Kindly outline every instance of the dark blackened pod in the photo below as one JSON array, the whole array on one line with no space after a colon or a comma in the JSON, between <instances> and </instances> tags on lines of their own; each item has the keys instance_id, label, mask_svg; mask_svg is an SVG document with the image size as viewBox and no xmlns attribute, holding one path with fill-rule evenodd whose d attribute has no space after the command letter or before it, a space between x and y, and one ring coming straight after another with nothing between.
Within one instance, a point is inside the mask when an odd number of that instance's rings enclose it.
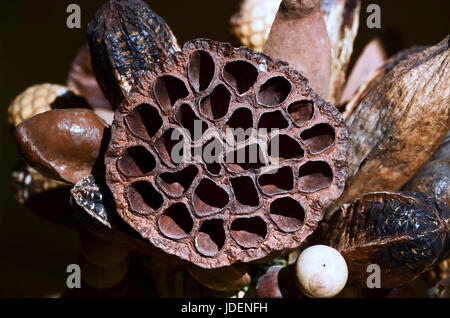
<instances>
[{"instance_id":1,"label":"dark blackened pod","mask_svg":"<svg viewBox=\"0 0 450 318\"><path fill-rule=\"evenodd\" d=\"M367 271L369 264L375 264L379 266L381 271L381 288L392 288L404 285L429 269L440 260L447 256L449 248L449 224L450 212L448 207L442 202L424 193L416 192L401 192L395 193L380 192L366 194L349 205L344 205L333 217L324 229L325 242L339 251L344 257L347 263L349 271L349 284L358 286L366 287L368 275Z\"/></svg>"},{"instance_id":2,"label":"dark blackened pod","mask_svg":"<svg viewBox=\"0 0 450 318\"><path fill-rule=\"evenodd\" d=\"M96 77L103 92L115 109L123 98L127 96L134 82L133 74L140 70L147 69L152 63L163 59L175 51L180 50L177 41L169 27L161 17L151 10L145 2L140 0L110 0L99 9L94 20L88 25L88 40L92 59L91 63Z\"/></svg>"}]
</instances>

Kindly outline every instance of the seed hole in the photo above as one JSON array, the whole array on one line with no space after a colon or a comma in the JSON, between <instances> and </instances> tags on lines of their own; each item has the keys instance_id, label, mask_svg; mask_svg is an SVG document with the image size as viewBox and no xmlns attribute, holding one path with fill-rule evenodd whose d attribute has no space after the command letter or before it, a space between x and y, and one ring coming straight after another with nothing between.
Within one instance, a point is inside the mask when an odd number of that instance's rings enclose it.
<instances>
[{"instance_id":1,"label":"seed hole","mask_svg":"<svg viewBox=\"0 0 450 318\"><path fill-rule=\"evenodd\" d=\"M227 206L229 201L229 197L227 193L223 188L219 187L216 183L209 179L202 179L197 187L194 192L193 199L193 203L196 213L200 216L204 216L209 215L215 213L219 211Z\"/></svg>"},{"instance_id":2,"label":"seed hole","mask_svg":"<svg viewBox=\"0 0 450 318\"><path fill-rule=\"evenodd\" d=\"M308 192L314 192L328 187L331 185L333 178L333 174L331 169L328 163L321 161L310 161L300 167L299 172L299 187L301 191Z\"/></svg>"},{"instance_id":3,"label":"seed hole","mask_svg":"<svg viewBox=\"0 0 450 318\"><path fill-rule=\"evenodd\" d=\"M226 134L229 135L229 138L238 142L246 141L251 135L251 130L253 127L253 115L251 111L247 108L242 108L236 109L228 121L226 122L225 129L230 128L233 130L225 130Z\"/></svg>"},{"instance_id":4,"label":"seed hole","mask_svg":"<svg viewBox=\"0 0 450 318\"><path fill-rule=\"evenodd\" d=\"M302 132L301 137L312 153L317 153L321 152L331 146L335 138L335 134L334 130L330 125L326 124L318 124L309 129Z\"/></svg>"},{"instance_id":5,"label":"seed hole","mask_svg":"<svg viewBox=\"0 0 450 318\"><path fill-rule=\"evenodd\" d=\"M259 169L267 164L267 162L259 145L255 143L236 150L227 154L224 160L232 171L237 172L240 170L255 170Z\"/></svg>"},{"instance_id":6,"label":"seed hole","mask_svg":"<svg viewBox=\"0 0 450 318\"><path fill-rule=\"evenodd\" d=\"M260 88L259 92L257 96L257 101L261 104L267 106L274 106L278 105L282 103L286 100L289 95L291 91L291 85L289 81L283 77L279 76L278 77L274 77L265 82Z\"/></svg>"},{"instance_id":7,"label":"seed hole","mask_svg":"<svg viewBox=\"0 0 450 318\"><path fill-rule=\"evenodd\" d=\"M240 176L242 177L231 178L230 180L236 200L236 209L237 213L244 213L249 212L255 208L259 206L259 198L257 190L251 177L247 176Z\"/></svg>"},{"instance_id":8,"label":"seed hole","mask_svg":"<svg viewBox=\"0 0 450 318\"><path fill-rule=\"evenodd\" d=\"M286 166L262 175L258 178L258 182L261 189L265 194L272 195L292 190L294 186L294 178L293 173L290 167Z\"/></svg>"},{"instance_id":9,"label":"seed hole","mask_svg":"<svg viewBox=\"0 0 450 318\"><path fill-rule=\"evenodd\" d=\"M258 129L266 129L269 131L273 129L283 129L288 128L289 124L285 117L284 117L280 111L274 111L272 112L267 112L262 114L259 121L258 125Z\"/></svg>"},{"instance_id":10,"label":"seed hole","mask_svg":"<svg viewBox=\"0 0 450 318\"><path fill-rule=\"evenodd\" d=\"M180 239L185 237L189 235L192 230L193 226L193 221L188 209L185 204L181 203L175 203L168 208L159 218L158 223L159 228L164 235L170 238L175 239Z\"/></svg>"},{"instance_id":11,"label":"seed hole","mask_svg":"<svg viewBox=\"0 0 450 318\"><path fill-rule=\"evenodd\" d=\"M128 177L132 177L141 176L146 174L150 172L154 169L156 165L156 161L154 157L145 147L141 146L134 146L127 149L124 155L119 159L117 163L119 171L124 175Z\"/></svg>"},{"instance_id":12,"label":"seed hole","mask_svg":"<svg viewBox=\"0 0 450 318\"><path fill-rule=\"evenodd\" d=\"M127 196L128 201L130 208L133 212L146 215L155 211L159 209L163 205L164 200L161 194L157 192L151 183L144 181L137 181L128 187Z\"/></svg>"},{"instance_id":13,"label":"seed hole","mask_svg":"<svg viewBox=\"0 0 450 318\"><path fill-rule=\"evenodd\" d=\"M203 134L208 128L207 123L199 119L191 108L188 104L182 104L178 109L175 115L176 119L180 125L188 130L190 135L191 140L197 141Z\"/></svg>"},{"instance_id":14,"label":"seed hole","mask_svg":"<svg viewBox=\"0 0 450 318\"><path fill-rule=\"evenodd\" d=\"M284 198L279 198L273 201L270 206L270 214L272 219L275 223L282 231L287 232L294 232L301 228L305 217L305 213L303 208L300 203L293 199L289 197L282 197Z\"/></svg>"},{"instance_id":15,"label":"seed hole","mask_svg":"<svg viewBox=\"0 0 450 318\"><path fill-rule=\"evenodd\" d=\"M162 160L167 163L171 163L175 165L179 165L183 159L184 149L184 139L182 134L177 130L170 128L165 132L157 142L155 146Z\"/></svg>"},{"instance_id":16,"label":"seed hole","mask_svg":"<svg viewBox=\"0 0 450 318\"><path fill-rule=\"evenodd\" d=\"M144 140L149 141L159 130L163 123L161 116L156 108L148 104L141 104L133 109L125 118L125 122L129 129L135 136Z\"/></svg>"},{"instance_id":17,"label":"seed hole","mask_svg":"<svg viewBox=\"0 0 450 318\"><path fill-rule=\"evenodd\" d=\"M202 147L203 155L203 160L205 164L206 168L212 175L216 175L220 174L222 167L220 163L220 158L223 153L223 145L218 139L214 138L205 143Z\"/></svg>"},{"instance_id":18,"label":"seed hole","mask_svg":"<svg viewBox=\"0 0 450 318\"><path fill-rule=\"evenodd\" d=\"M168 172L166 173L162 173L159 177L159 184L164 191L168 194L175 197L181 196L183 194L189 189L193 182L199 171L196 166L191 165L185 168L180 171L172 173Z\"/></svg>"},{"instance_id":19,"label":"seed hole","mask_svg":"<svg viewBox=\"0 0 450 318\"><path fill-rule=\"evenodd\" d=\"M158 78L155 83L154 88L154 94L156 99L161 107L167 112L179 99L187 97L189 93L183 81L173 76L167 75Z\"/></svg>"},{"instance_id":20,"label":"seed hole","mask_svg":"<svg viewBox=\"0 0 450 318\"><path fill-rule=\"evenodd\" d=\"M278 158L279 162L295 158L300 158L304 156L304 152L299 143L294 139L287 135L280 134L273 137L270 141L268 147L268 151L269 155L273 158Z\"/></svg>"},{"instance_id":21,"label":"seed hole","mask_svg":"<svg viewBox=\"0 0 450 318\"><path fill-rule=\"evenodd\" d=\"M257 69L251 64L247 62L243 61L234 61L226 64L224 68L223 75L226 82L231 86L240 94L247 92L255 83L257 79L258 73Z\"/></svg>"},{"instance_id":22,"label":"seed hole","mask_svg":"<svg viewBox=\"0 0 450 318\"><path fill-rule=\"evenodd\" d=\"M295 102L288 106L288 111L290 115L293 119L296 124L298 125L303 124L311 119L314 113L313 102L311 101L303 100L305 101L301 101Z\"/></svg>"},{"instance_id":23,"label":"seed hole","mask_svg":"<svg viewBox=\"0 0 450 318\"><path fill-rule=\"evenodd\" d=\"M201 51L195 51L191 56L191 60L188 69L188 75L190 82L196 91L200 92L206 90L209 86L215 74L215 64L211 56L207 52L199 50Z\"/></svg>"},{"instance_id":24,"label":"seed hole","mask_svg":"<svg viewBox=\"0 0 450 318\"><path fill-rule=\"evenodd\" d=\"M258 247L260 243L264 240L267 234L267 226L263 219L259 217L252 217L250 218L239 218L233 221L231 225L231 235L238 244L245 248L254 248Z\"/></svg>"},{"instance_id":25,"label":"seed hole","mask_svg":"<svg viewBox=\"0 0 450 318\"><path fill-rule=\"evenodd\" d=\"M223 220L219 219L212 219L204 221L199 230L196 236L195 240L195 244L198 251L202 254L206 256L211 257L215 256L223 247L225 243L225 238L226 238L223 224Z\"/></svg>"},{"instance_id":26,"label":"seed hole","mask_svg":"<svg viewBox=\"0 0 450 318\"><path fill-rule=\"evenodd\" d=\"M210 95L202 99L200 106L200 110L203 115L212 120L216 120L222 118L227 114L231 98L231 94L228 90L224 85L220 84L220 85L216 86Z\"/></svg>"}]
</instances>

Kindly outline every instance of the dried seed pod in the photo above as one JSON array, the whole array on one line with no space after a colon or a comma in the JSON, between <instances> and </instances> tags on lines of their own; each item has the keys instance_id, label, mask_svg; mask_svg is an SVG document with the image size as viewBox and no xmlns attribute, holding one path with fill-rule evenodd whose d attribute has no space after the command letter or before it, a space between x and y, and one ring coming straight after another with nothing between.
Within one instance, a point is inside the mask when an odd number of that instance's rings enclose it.
<instances>
[{"instance_id":1,"label":"dried seed pod","mask_svg":"<svg viewBox=\"0 0 450 318\"><path fill-rule=\"evenodd\" d=\"M77 90L81 96L83 96L94 109L100 108L101 109L112 109L111 105L104 95L95 77L91 64L91 60L89 46L86 44L80 49L71 65L67 80L66 85Z\"/></svg>"},{"instance_id":2,"label":"dried seed pod","mask_svg":"<svg viewBox=\"0 0 450 318\"><path fill-rule=\"evenodd\" d=\"M211 289L224 292L227 291L237 291L250 284L251 277L248 271L248 265L241 263L237 263L230 266L222 267L214 269L206 269L193 265L188 266L189 273L201 284Z\"/></svg>"},{"instance_id":3,"label":"dried seed pod","mask_svg":"<svg viewBox=\"0 0 450 318\"><path fill-rule=\"evenodd\" d=\"M60 180L73 184L85 176L90 174L94 165L97 160L106 124L89 109L56 109L33 116L16 127L14 133L21 153L29 164L45 175L53 179Z\"/></svg>"},{"instance_id":4,"label":"dried seed pod","mask_svg":"<svg viewBox=\"0 0 450 318\"><path fill-rule=\"evenodd\" d=\"M414 192L403 192L395 193L382 192L366 194L350 205L345 205L334 215L328 224L328 230L324 232L325 242L342 253L347 262L349 271L349 283L366 288L367 272L367 266L371 264L379 264L381 271L381 288L392 288L404 285L414 279L434 265L439 259L444 257L449 249L449 226L450 212L448 207L442 202L424 193Z\"/></svg>"},{"instance_id":5,"label":"dried seed pod","mask_svg":"<svg viewBox=\"0 0 450 318\"><path fill-rule=\"evenodd\" d=\"M347 122L352 143L349 154L349 176L344 193L335 206L351 201L362 193L373 191L395 191L401 188L431 156L438 147L446 134L450 125L450 91L446 85L450 80L450 70L447 66L450 60L450 51L449 47L450 35L444 41L433 47L414 55L398 65L390 72L383 76L363 99L357 108L350 116Z\"/></svg>"},{"instance_id":6,"label":"dried seed pod","mask_svg":"<svg viewBox=\"0 0 450 318\"><path fill-rule=\"evenodd\" d=\"M154 62L161 60L179 49L177 42L169 27L161 17L151 10L145 2L140 0L109 0L107 4L103 5L98 11L95 18L88 26L88 40L90 48L93 69L98 82L106 97L114 108L128 95L134 82L134 76L138 71L146 69Z\"/></svg>"},{"instance_id":7,"label":"dried seed pod","mask_svg":"<svg viewBox=\"0 0 450 318\"><path fill-rule=\"evenodd\" d=\"M239 260L245 262L263 258L273 251L297 247L316 227L327 204L340 195L346 173L347 136L345 126L337 109L320 98L308 87L304 78L285 64L245 48L235 49L227 44L205 40L187 42L183 50L141 77L134 93L124 101L112 127L112 137L105 159L107 168L106 181L113 194L119 215L145 238L162 250L205 268L215 268L229 265ZM243 143L224 133L227 128L254 128ZM180 163L173 154L175 145L186 147L185 155L193 152L195 157ZM215 154L211 161L195 151L214 146ZM182 142L172 140L172 133L183 127L187 129L182 134ZM255 133L258 128L281 129L264 134ZM201 124L196 127L202 137L188 133L194 130L194 120Z\"/></svg>"},{"instance_id":8,"label":"dried seed pod","mask_svg":"<svg viewBox=\"0 0 450 318\"><path fill-rule=\"evenodd\" d=\"M264 52L275 58L288 62L291 66L300 72L308 79L311 87L321 96L327 97L329 88L331 69L331 49L326 27L322 13L320 0L283 0L280 5L270 32L267 41L264 46Z\"/></svg>"},{"instance_id":9,"label":"dried seed pod","mask_svg":"<svg viewBox=\"0 0 450 318\"><path fill-rule=\"evenodd\" d=\"M259 278L257 283L256 290L258 298L296 298L302 296L296 283L295 268L292 266L287 266L275 265L267 269L266 273Z\"/></svg>"},{"instance_id":10,"label":"dried seed pod","mask_svg":"<svg viewBox=\"0 0 450 318\"><path fill-rule=\"evenodd\" d=\"M22 121L35 115L41 113L54 109L63 108L83 108L88 106L85 100L79 96L77 91L71 88L60 85L46 83L44 84L38 84L28 88L14 99L8 109L8 118L9 124L13 127L18 126Z\"/></svg>"},{"instance_id":11,"label":"dried seed pod","mask_svg":"<svg viewBox=\"0 0 450 318\"><path fill-rule=\"evenodd\" d=\"M328 298L336 296L345 286L348 278L348 271L346 262L343 257L336 249L323 245L315 245L303 250L297 261L296 268L297 277L302 291L306 295L314 298L318 297L323 298Z\"/></svg>"}]
</instances>

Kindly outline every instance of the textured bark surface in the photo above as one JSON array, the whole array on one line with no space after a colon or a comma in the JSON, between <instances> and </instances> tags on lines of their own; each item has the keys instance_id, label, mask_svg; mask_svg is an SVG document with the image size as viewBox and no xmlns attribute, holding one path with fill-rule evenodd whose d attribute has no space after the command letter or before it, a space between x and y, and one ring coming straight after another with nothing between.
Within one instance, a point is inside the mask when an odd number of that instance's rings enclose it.
<instances>
[{"instance_id":1,"label":"textured bark surface","mask_svg":"<svg viewBox=\"0 0 450 318\"><path fill-rule=\"evenodd\" d=\"M85 176L90 174L98 158L106 125L101 119L90 110L86 109L57 109L38 114L22 122L14 131L20 152L24 157L27 163L48 177L74 184Z\"/></svg>"},{"instance_id":2,"label":"textured bark surface","mask_svg":"<svg viewBox=\"0 0 450 318\"><path fill-rule=\"evenodd\" d=\"M131 96L125 100L115 118L112 128L112 137L106 156L106 179L116 202L118 213L136 230L158 248L205 268L215 268L229 265L239 260L245 262L263 258L275 251L297 247L316 227L328 203L340 196L346 173L347 133L339 111L308 88L306 79L284 63L245 48L236 49L226 44L207 40L197 40L186 43L182 53L177 53L141 77ZM187 128L182 136L187 147L185 154L195 149L202 149L212 141L219 143L213 163L206 163L202 155L196 155L193 162L176 162L172 156L171 132L178 128ZM237 141L226 133L225 128L254 129L245 141ZM202 127L218 128L200 132L200 140L192 136L193 120L201 120ZM279 138L280 152L269 157L270 141ZM224 155L244 153L244 162L229 162ZM258 128L279 129L280 135L273 131L263 136L255 134ZM246 151L251 146L261 149L253 162ZM222 148L225 144L232 145L233 151Z\"/></svg>"},{"instance_id":3,"label":"textured bark surface","mask_svg":"<svg viewBox=\"0 0 450 318\"><path fill-rule=\"evenodd\" d=\"M280 5L267 40L264 47L264 52L272 57L288 62L290 65L308 79L310 85L320 96L327 97L329 86L331 70L331 47L327 32L327 28L322 13L320 0L283 0Z\"/></svg>"},{"instance_id":4,"label":"textured bark surface","mask_svg":"<svg viewBox=\"0 0 450 318\"><path fill-rule=\"evenodd\" d=\"M404 185L431 156L446 135L450 122L450 92L448 85L450 78L450 54L449 43L450 37L446 37L441 43L414 55L400 63L378 81L362 100L350 116L347 123L352 144L349 153L349 176L344 193L335 206L351 201L362 193L374 191L395 191L401 189Z\"/></svg>"},{"instance_id":5,"label":"textured bark surface","mask_svg":"<svg viewBox=\"0 0 450 318\"><path fill-rule=\"evenodd\" d=\"M103 5L97 13L94 19L88 26L88 39L92 61L92 66L98 82L104 93L114 109L129 93L137 71L149 68L152 63L161 60L179 49L177 42L170 29L163 19L150 9L144 1L138 0L109 0L107 4Z\"/></svg>"},{"instance_id":6,"label":"textured bark surface","mask_svg":"<svg viewBox=\"0 0 450 318\"><path fill-rule=\"evenodd\" d=\"M381 192L364 195L350 205L344 205L333 217L322 230L326 243L340 251L347 263L349 271L349 284L366 287L367 271L367 266L371 264L379 264L381 271L381 288L391 288L401 286L411 281L430 268L449 253L450 244L449 238L450 232L450 210L444 203L424 193L414 192L403 192L395 193Z\"/></svg>"},{"instance_id":7,"label":"textured bark surface","mask_svg":"<svg viewBox=\"0 0 450 318\"><path fill-rule=\"evenodd\" d=\"M322 8L323 14L326 24L328 34L332 52L332 61L329 85L328 94L323 96L328 98L331 103L335 105L338 103L342 94L346 80L346 73L353 50L353 44L357 34L359 25L359 16L361 4L361 0L322 0Z\"/></svg>"}]
</instances>

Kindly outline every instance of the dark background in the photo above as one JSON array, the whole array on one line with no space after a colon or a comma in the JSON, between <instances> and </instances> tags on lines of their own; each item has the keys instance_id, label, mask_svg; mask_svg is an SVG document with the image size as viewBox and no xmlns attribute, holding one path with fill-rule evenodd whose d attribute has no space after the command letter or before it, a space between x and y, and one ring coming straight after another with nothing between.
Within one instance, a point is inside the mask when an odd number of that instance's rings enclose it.
<instances>
[{"instance_id":1,"label":"dark background","mask_svg":"<svg viewBox=\"0 0 450 318\"><path fill-rule=\"evenodd\" d=\"M67 265L76 262L78 249L78 233L63 226L54 224L15 202L10 184L10 175L13 165L19 158L7 121L7 107L14 97L30 85L47 82L64 84L70 64L79 47L85 43L86 26L104 0L31 0L25 1L1 0L0 5L0 115L0 222L0 297L57 296L65 285ZM385 40L389 54L414 45L433 45L442 40L449 31L450 0L416 0L376 1L363 1L359 33L356 41L354 57L360 52L366 43L376 36L380 36ZM238 10L239 0L178 0L174 1L154 0L149 2L152 9L162 16L171 27L181 44L190 39L202 37L229 42L229 17ZM82 15L82 29L67 29L66 24L66 7L71 3L80 4ZM381 5L382 29L368 29L365 23L367 17L366 8L369 3L377 3Z\"/></svg>"}]
</instances>

